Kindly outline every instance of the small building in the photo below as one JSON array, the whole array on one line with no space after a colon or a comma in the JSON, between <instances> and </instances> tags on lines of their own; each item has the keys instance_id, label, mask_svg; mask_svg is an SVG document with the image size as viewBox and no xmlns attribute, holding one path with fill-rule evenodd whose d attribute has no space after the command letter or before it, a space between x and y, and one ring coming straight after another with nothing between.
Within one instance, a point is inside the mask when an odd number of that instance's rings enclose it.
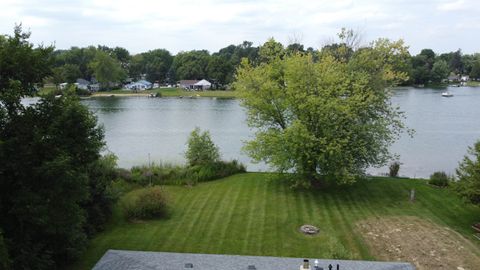
<instances>
[{"instance_id":1,"label":"small building","mask_svg":"<svg viewBox=\"0 0 480 270\"><path fill-rule=\"evenodd\" d=\"M460 76L455 74L450 74L447 79L448 79L449 82L458 82L460 80Z\"/></svg>"},{"instance_id":2,"label":"small building","mask_svg":"<svg viewBox=\"0 0 480 270\"><path fill-rule=\"evenodd\" d=\"M89 81L82 78L78 78L76 81L75 85L78 89L87 90L88 90L88 85L89 87L90 83Z\"/></svg>"},{"instance_id":3,"label":"small building","mask_svg":"<svg viewBox=\"0 0 480 270\"><path fill-rule=\"evenodd\" d=\"M101 88L99 83L92 83L94 84L90 84L88 87L88 88L91 92L95 92L100 91L100 87Z\"/></svg>"},{"instance_id":4,"label":"small building","mask_svg":"<svg viewBox=\"0 0 480 270\"><path fill-rule=\"evenodd\" d=\"M463 75L460 77L460 81L463 82L468 82L470 80L469 75Z\"/></svg>"},{"instance_id":5,"label":"small building","mask_svg":"<svg viewBox=\"0 0 480 270\"><path fill-rule=\"evenodd\" d=\"M145 80L138 80L140 81L130 83L126 85L125 86L126 89L131 90L142 90L151 89L153 85L153 84Z\"/></svg>"},{"instance_id":6,"label":"small building","mask_svg":"<svg viewBox=\"0 0 480 270\"><path fill-rule=\"evenodd\" d=\"M182 88L188 90L192 90L194 89L194 85L198 82L200 82L197 80L180 80L178 84L180 88Z\"/></svg>"},{"instance_id":7,"label":"small building","mask_svg":"<svg viewBox=\"0 0 480 270\"><path fill-rule=\"evenodd\" d=\"M200 80L183 80L179 81L179 87L188 90L207 90L211 88L211 83L208 81L204 79Z\"/></svg>"},{"instance_id":8,"label":"small building","mask_svg":"<svg viewBox=\"0 0 480 270\"><path fill-rule=\"evenodd\" d=\"M204 90L206 90L210 89L212 84L208 81L204 79L201 80L194 84L195 89Z\"/></svg>"}]
</instances>

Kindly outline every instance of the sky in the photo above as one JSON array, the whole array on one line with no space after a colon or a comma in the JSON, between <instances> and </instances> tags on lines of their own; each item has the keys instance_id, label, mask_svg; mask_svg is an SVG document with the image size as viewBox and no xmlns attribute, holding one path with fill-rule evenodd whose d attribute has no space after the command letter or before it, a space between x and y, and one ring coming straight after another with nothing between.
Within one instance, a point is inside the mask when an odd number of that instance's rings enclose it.
<instances>
[{"instance_id":1,"label":"sky","mask_svg":"<svg viewBox=\"0 0 480 270\"><path fill-rule=\"evenodd\" d=\"M30 41L36 44L54 45L58 49L67 49L73 46L105 45L111 47L119 46L127 49L133 54L159 48L164 48L175 54L181 51L204 49L214 52L231 44L239 44L246 40L253 42L255 46L263 44L271 36L285 45L297 41L308 47L319 48L335 40L337 34L342 27L356 30L360 33L365 44L378 38L403 39L410 48L411 54L418 54L422 48L430 48L439 53L454 51L460 48L465 53L480 52L480 0L258 0L159 0L155 1L141 0L0 0L0 33L12 35L14 24L22 23L23 28L32 32Z\"/></svg>"}]
</instances>

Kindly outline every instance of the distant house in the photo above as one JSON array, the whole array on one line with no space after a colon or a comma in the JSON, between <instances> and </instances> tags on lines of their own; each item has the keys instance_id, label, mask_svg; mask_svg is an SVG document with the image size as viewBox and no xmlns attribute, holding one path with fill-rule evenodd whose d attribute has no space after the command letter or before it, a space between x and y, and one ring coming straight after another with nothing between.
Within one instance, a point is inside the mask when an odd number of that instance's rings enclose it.
<instances>
[{"instance_id":1,"label":"distant house","mask_svg":"<svg viewBox=\"0 0 480 270\"><path fill-rule=\"evenodd\" d=\"M94 84L90 84L88 87L88 88L91 92L95 92L100 90L100 84L98 83L92 83Z\"/></svg>"},{"instance_id":2,"label":"distant house","mask_svg":"<svg viewBox=\"0 0 480 270\"><path fill-rule=\"evenodd\" d=\"M179 87L184 89L191 90L206 90L211 88L211 83L208 81L204 79L200 80L181 80L179 83Z\"/></svg>"},{"instance_id":3,"label":"distant house","mask_svg":"<svg viewBox=\"0 0 480 270\"><path fill-rule=\"evenodd\" d=\"M467 75L463 75L460 77L460 81L462 82L466 82L470 80L469 76Z\"/></svg>"},{"instance_id":4,"label":"distant house","mask_svg":"<svg viewBox=\"0 0 480 270\"><path fill-rule=\"evenodd\" d=\"M185 89L189 90L193 90L194 89L194 85L198 82L200 81L196 80L182 80L180 81L179 82L179 87Z\"/></svg>"},{"instance_id":5,"label":"distant house","mask_svg":"<svg viewBox=\"0 0 480 270\"><path fill-rule=\"evenodd\" d=\"M88 90L88 86L90 85L90 82L87 80L80 78L78 80L77 78L75 85L78 89L87 90Z\"/></svg>"},{"instance_id":6,"label":"distant house","mask_svg":"<svg viewBox=\"0 0 480 270\"><path fill-rule=\"evenodd\" d=\"M460 80L460 76L455 74L450 74L452 75L449 75L447 79L448 79L449 82L458 82Z\"/></svg>"},{"instance_id":7,"label":"distant house","mask_svg":"<svg viewBox=\"0 0 480 270\"><path fill-rule=\"evenodd\" d=\"M125 86L126 89L133 90L142 90L151 89L153 85L153 84L145 80L138 80L140 81L130 83L126 85Z\"/></svg>"},{"instance_id":8,"label":"distant house","mask_svg":"<svg viewBox=\"0 0 480 270\"><path fill-rule=\"evenodd\" d=\"M194 85L196 89L206 90L210 89L212 84L208 81L204 79L201 80Z\"/></svg>"}]
</instances>

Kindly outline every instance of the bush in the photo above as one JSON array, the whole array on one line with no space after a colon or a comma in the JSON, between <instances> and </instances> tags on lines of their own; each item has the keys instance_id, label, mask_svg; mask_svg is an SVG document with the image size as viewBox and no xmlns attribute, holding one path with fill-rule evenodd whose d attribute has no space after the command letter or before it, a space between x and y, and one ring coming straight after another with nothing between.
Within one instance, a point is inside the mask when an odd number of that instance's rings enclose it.
<instances>
[{"instance_id":1,"label":"bush","mask_svg":"<svg viewBox=\"0 0 480 270\"><path fill-rule=\"evenodd\" d=\"M164 192L159 186L153 186L155 187L150 187L140 190L135 193L133 198L126 202L124 206L125 210L125 215L129 220L142 219L148 219L164 217L167 215L168 210L167 205L167 200Z\"/></svg>"},{"instance_id":2,"label":"bush","mask_svg":"<svg viewBox=\"0 0 480 270\"><path fill-rule=\"evenodd\" d=\"M187 150L185 154L185 158L190 166L201 165L212 163L218 161L220 158L219 150L217 146L213 142L208 131L202 132L197 126L191 133L188 139L187 144Z\"/></svg>"},{"instance_id":3,"label":"bush","mask_svg":"<svg viewBox=\"0 0 480 270\"><path fill-rule=\"evenodd\" d=\"M430 177L429 184L434 185L440 187L445 187L449 185L449 178L446 173L442 171L437 171L439 172L434 172Z\"/></svg>"},{"instance_id":4,"label":"bush","mask_svg":"<svg viewBox=\"0 0 480 270\"><path fill-rule=\"evenodd\" d=\"M401 163L397 161L394 161L394 162L390 164L389 169L389 176L392 177L397 177L398 175L398 174L400 167Z\"/></svg>"},{"instance_id":5,"label":"bush","mask_svg":"<svg viewBox=\"0 0 480 270\"><path fill-rule=\"evenodd\" d=\"M458 180L454 187L457 192L463 197L467 199L471 202L475 204L480 204L480 141L477 141L473 147L469 147L468 152L469 156L465 156L456 171Z\"/></svg>"}]
</instances>

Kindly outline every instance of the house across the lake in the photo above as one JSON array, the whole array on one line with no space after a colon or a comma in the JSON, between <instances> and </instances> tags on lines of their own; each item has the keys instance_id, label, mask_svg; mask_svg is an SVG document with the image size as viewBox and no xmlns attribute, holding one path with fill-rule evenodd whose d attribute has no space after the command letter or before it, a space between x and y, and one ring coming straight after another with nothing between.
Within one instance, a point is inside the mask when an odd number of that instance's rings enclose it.
<instances>
[{"instance_id":1,"label":"house across the lake","mask_svg":"<svg viewBox=\"0 0 480 270\"><path fill-rule=\"evenodd\" d=\"M401 262L386 262L318 259L312 258L298 258L251 256L203 254L180 253L128 251L116 250L108 250L100 260L94 267L93 270L108 270L112 269L131 270L168 270L173 269L214 270L218 269L225 270L237 270L241 269L252 270L315 270L326 270L330 269L349 270L414 270L415 268L412 264Z\"/></svg>"},{"instance_id":2,"label":"house across the lake","mask_svg":"<svg viewBox=\"0 0 480 270\"><path fill-rule=\"evenodd\" d=\"M90 83L89 81L82 78L79 78L77 79L75 84L78 89L86 90L90 89L87 87L91 84Z\"/></svg>"},{"instance_id":3,"label":"house across the lake","mask_svg":"<svg viewBox=\"0 0 480 270\"><path fill-rule=\"evenodd\" d=\"M138 80L140 81L130 83L124 86L126 89L133 90L142 90L151 89L153 85L151 82L144 80Z\"/></svg>"},{"instance_id":4,"label":"house across the lake","mask_svg":"<svg viewBox=\"0 0 480 270\"><path fill-rule=\"evenodd\" d=\"M208 81L204 79L200 80L183 80L179 81L179 87L184 89L191 90L207 90L211 88L211 83Z\"/></svg>"}]
</instances>

